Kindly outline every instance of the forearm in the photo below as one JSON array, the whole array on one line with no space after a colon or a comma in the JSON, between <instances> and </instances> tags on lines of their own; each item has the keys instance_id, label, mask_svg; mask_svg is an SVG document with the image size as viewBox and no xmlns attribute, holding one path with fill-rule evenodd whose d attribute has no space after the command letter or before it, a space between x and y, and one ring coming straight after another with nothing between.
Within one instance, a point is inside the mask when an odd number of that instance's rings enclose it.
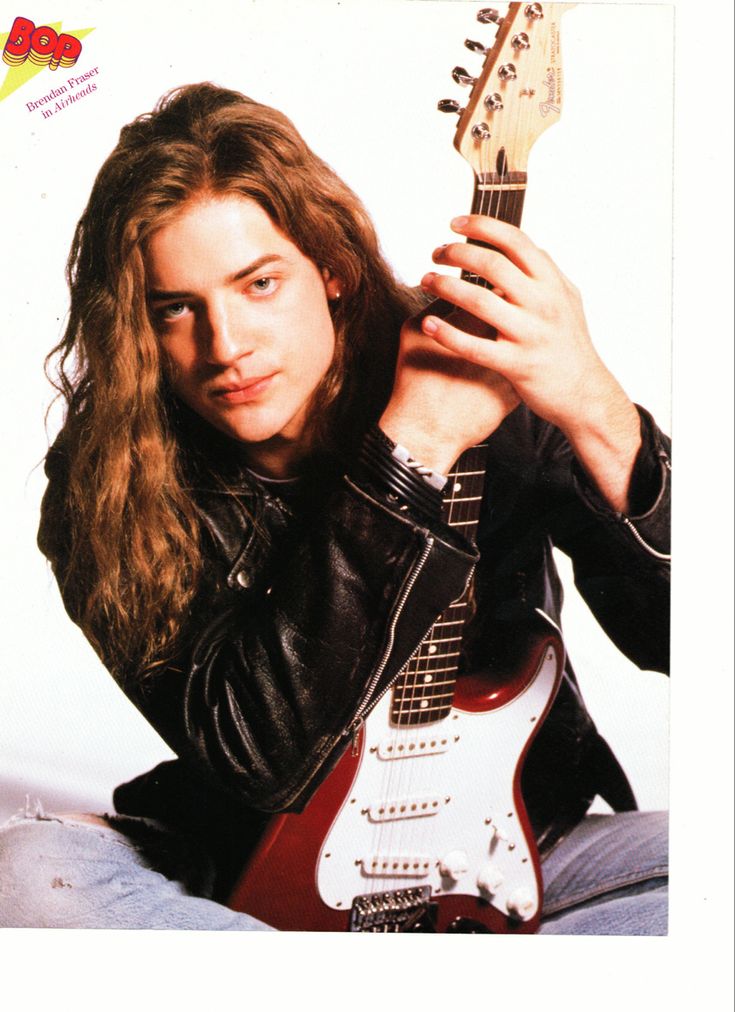
<instances>
[{"instance_id":1,"label":"forearm","mask_svg":"<svg viewBox=\"0 0 735 1012\"><path fill-rule=\"evenodd\" d=\"M629 513L629 485L636 457L641 446L640 422L637 410L613 376L608 372L605 381L597 390L590 390L584 409L575 414L562 428L579 462L604 499L613 510L625 514Z\"/></svg>"}]
</instances>

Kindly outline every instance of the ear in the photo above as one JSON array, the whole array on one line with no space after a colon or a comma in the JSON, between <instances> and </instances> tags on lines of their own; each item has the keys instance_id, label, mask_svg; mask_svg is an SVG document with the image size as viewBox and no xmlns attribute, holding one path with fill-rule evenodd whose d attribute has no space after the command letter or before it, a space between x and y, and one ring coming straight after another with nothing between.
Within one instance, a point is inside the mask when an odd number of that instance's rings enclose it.
<instances>
[{"instance_id":1,"label":"ear","mask_svg":"<svg viewBox=\"0 0 735 1012\"><path fill-rule=\"evenodd\" d=\"M337 301L341 298L342 292L342 285L340 281L332 275L328 268L322 268L321 271L324 281L326 294L329 301Z\"/></svg>"}]
</instances>

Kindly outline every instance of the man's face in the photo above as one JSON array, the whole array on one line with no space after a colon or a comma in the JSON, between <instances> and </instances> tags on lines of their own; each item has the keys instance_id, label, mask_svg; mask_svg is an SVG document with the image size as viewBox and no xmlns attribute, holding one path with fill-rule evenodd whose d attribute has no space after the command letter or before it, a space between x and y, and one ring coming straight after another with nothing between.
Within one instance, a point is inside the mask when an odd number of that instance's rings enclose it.
<instances>
[{"instance_id":1,"label":"man's face","mask_svg":"<svg viewBox=\"0 0 735 1012\"><path fill-rule=\"evenodd\" d=\"M146 255L148 302L166 356L168 381L179 398L221 432L253 446L253 461L268 460L277 472L296 455L304 429L310 398L333 360L335 336L327 299L336 297L338 285L298 250L254 200L235 195L208 198L185 205L179 216L151 236Z\"/></svg>"}]
</instances>

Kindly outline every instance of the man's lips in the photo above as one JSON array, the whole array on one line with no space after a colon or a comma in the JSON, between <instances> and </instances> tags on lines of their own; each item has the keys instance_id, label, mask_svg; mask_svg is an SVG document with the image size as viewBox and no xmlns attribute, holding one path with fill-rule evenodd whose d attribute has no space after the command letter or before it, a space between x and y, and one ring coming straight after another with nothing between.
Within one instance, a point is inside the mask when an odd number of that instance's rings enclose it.
<instances>
[{"instance_id":1,"label":"man's lips","mask_svg":"<svg viewBox=\"0 0 735 1012\"><path fill-rule=\"evenodd\" d=\"M276 372L264 376L251 378L244 382L230 384L216 388L212 391L211 396L216 399L231 404L243 403L254 399L261 395L267 388L276 375Z\"/></svg>"}]
</instances>

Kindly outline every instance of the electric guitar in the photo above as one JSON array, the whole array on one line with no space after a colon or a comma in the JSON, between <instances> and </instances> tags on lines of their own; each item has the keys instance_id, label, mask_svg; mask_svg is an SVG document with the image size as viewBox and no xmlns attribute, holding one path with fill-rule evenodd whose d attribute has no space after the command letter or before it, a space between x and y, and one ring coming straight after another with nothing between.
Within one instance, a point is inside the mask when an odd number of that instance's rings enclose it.
<instances>
[{"instance_id":1,"label":"electric guitar","mask_svg":"<svg viewBox=\"0 0 735 1012\"><path fill-rule=\"evenodd\" d=\"M542 885L539 859L520 788L523 759L555 696L563 666L563 647L555 625L539 614L539 633L520 644L513 671L482 670L458 676L464 626L471 611L472 586L439 617L389 691L374 705L352 749L348 749L300 814L277 815L268 826L229 903L281 930L505 932L529 933L537 929L541 915ZM491 48L468 39L467 48L485 57L478 77L457 66L453 80L472 89L465 109L450 99L439 103L440 110L460 113L454 144L474 170L473 210L519 225L526 185L527 156L533 141L560 116L562 97L559 21L566 4L513 3L503 18L489 8L479 12L478 21L499 26ZM473 541L479 518L485 471L485 444L466 450L450 473L443 506L445 521ZM487 286L485 279L465 273L466 280Z\"/></svg>"}]
</instances>

